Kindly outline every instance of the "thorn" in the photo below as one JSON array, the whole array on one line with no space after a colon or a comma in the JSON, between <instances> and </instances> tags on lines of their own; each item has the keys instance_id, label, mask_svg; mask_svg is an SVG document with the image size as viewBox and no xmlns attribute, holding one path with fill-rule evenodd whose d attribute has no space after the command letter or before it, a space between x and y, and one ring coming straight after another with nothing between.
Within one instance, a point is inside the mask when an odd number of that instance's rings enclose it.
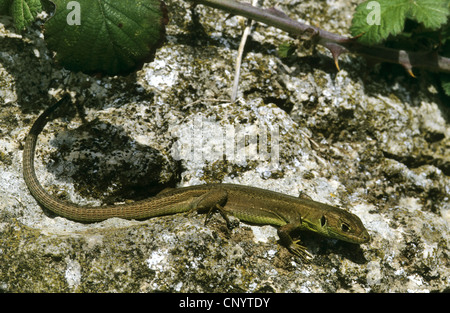
<instances>
[{"instance_id":1,"label":"thorn","mask_svg":"<svg viewBox=\"0 0 450 313\"><path fill-rule=\"evenodd\" d=\"M363 32L359 34L350 38L350 40L355 40L359 38L365 34L365 32Z\"/></svg>"},{"instance_id":2,"label":"thorn","mask_svg":"<svg viewBox=\"0 0 450 313\"><path fill-rule=\"evenodd\" d=\"M399 64L403 66L404 68L408 73L410 75L414 78L416 78L416 77L412 71L412 66L410 61L409 56L407 52L403 50L401 50L400 49L398 59L399 57Z\"/></svg>"},{"instance_id":3,"label":"thorn","mask_svg":"<svg viewBox=\"0 0 450 313\"><path fill-rule=\"evenodd\" d=\"M339 63L338 60L339 56L346 50L345 48L337 44L333 43L326 43L324 46L330 51L334 60L337 70L340 71Z\"/></svg>"},{"instance_id":4,"label":"thorn","mask_svg":"<svg viewBox=\"0 0 450 313\"><path fill-rule=\"evenodd\" d=\"M408 74L414 78L416 78L416 77L413 72L412 69L412 67L408 64L401 64L404 68Z\"/></svg>"},{"instance_id":5,"label":"thorn","mask_svg":"<svg viewBox=\"0 0 450 313\"><path fill-rule=\"evenodd\" d=\"M336 69L337 67L338 73L340 70L339 63L338 62L338 58L334 58Z\"/></svg>"},{"instance_id":6,"label":"thorn","mask_svg":"<svg viewBox=\"0 0 450 313\"><path fill-rule=\"evenodd\" d=\"M417 78L416 77L412 71L412 67L411 62L409 59L409 56L407 51L401 50L398 53L398 62L408 73L410 75L415 78Z\"/></svg>"},{"instance_id":7,"label":"thorn","mask_svg":"<svg viewBox=\"0 0 450 313\"><path fill-rule=\"evenodd\" d=\"M413 78L417 78L416 77L412 71L412 69L408 68L410 69L406 69L406 70L410 76L411 75Z\"/></svg>"}]
</instances>

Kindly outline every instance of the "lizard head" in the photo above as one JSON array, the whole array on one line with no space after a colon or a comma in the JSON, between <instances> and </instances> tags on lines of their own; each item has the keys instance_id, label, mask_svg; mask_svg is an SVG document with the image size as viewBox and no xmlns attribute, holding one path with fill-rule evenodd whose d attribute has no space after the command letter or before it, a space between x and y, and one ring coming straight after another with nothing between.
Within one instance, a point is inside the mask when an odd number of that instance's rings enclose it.
<instances>
[{"instance_id":1,"label":"lizard head","mask_svg":"<svg viewBox=\"0 0 450 313\"><path fill-rule=\"evenodd\" d=\"M329 208L331 209L320 212L322 213L316 217L316 221L313 222L315 231L325 236L345 241L347 242L359 244L368 242L370 239L368 232L359 218L355 215L346 211L332 207Z\"/></svg>"}]
</instances>

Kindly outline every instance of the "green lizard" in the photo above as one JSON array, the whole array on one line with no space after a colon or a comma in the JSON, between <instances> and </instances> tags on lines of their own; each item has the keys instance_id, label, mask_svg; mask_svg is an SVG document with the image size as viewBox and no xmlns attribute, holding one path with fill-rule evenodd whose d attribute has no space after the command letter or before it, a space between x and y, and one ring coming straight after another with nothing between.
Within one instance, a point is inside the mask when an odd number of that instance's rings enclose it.
<instances>
[{"instance_id":1,"label":"green lizard","mask_svg":"<svg viewBox=\"0 0 450 313\"><path fill-rule=\"evenodd\" d=\"M46 124L49 116L58 106L67 101L69 97L65 97L54 105L45 110L33 125L26 139L23 155L23 171L24 179L31 193L42 206L57 214L72 220L82 222L95 222L114 217L129 219L144 219L158 216L195 211L202 213L207 213L207 218L213 212L218 210L228 223L228 216L234 216L244 222L261 225L267 224L278 227L278 233L281 243L287 247L291 252L305 260L311 258L305 247L292 239L291 234L294 230L308 230L324 236L358 244L369 242L370 237L362 222L356 215L335 207L308 199L299 198L272 191L247 186L230 184L210 184L173 189L174 190L163 192L152 198L131 203L94 207L85 207L58 199L48 193L40 184L34 171L34 154L38 136Z\"/></svg>"}]
</instances>

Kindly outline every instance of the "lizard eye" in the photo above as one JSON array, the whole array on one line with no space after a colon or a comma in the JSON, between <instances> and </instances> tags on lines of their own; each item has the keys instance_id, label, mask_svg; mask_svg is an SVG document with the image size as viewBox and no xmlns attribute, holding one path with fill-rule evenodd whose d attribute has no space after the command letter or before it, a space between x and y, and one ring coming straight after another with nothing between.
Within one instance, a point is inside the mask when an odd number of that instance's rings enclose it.
<instances>
[{"instance_id":1,"label":"lizard eye","mask_svg":"<svg viewBox=\"0 0 450 313\"><path fill-rule=\"evenodd\" d=\"M349 225L345 223L342 223L341 226L341 230L344 232L349 232L351 229Z\"/></svg>"},{"instance_id":2,"label":"lizard eye","mask_svg":"<svg viewBox=\"0 0 450 313\"><path fill-rule=\"evenodd\" d=\"M324 227L326 224L327 220L325 216L323 214L320 220L321 227Z\"/></svg>"}]
</instances>

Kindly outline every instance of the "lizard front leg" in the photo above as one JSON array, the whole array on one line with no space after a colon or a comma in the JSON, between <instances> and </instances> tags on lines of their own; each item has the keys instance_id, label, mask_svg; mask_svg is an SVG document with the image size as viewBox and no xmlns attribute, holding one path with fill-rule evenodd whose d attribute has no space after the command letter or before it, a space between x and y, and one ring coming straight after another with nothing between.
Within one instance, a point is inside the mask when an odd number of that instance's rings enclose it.
<instances>
[{"instance_id":1,"label":"lizard front leg","mask_svg":"<svg viewBox=\"0 0 450 313\"><path fill-rule=\"evenodd\" d=\"M288 248L289 251L295 255L301 258L303 262L308 262L314 257L305 249L307 248L300 244L300 240L293 240L290 233L295 230L300 226L293 223L289 223L282 226L278 229L278 233L280 240L281 244Z\"/></svg>"}]
</instances>

